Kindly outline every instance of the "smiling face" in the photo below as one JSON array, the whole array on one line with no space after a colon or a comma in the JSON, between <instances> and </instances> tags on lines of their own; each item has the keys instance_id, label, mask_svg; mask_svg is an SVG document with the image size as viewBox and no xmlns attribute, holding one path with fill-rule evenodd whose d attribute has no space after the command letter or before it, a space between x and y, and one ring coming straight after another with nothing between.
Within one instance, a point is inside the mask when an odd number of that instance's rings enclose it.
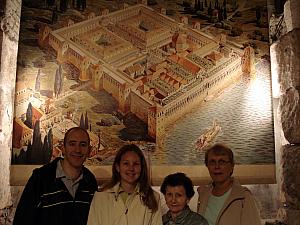
<instances>
[{"instance_id":1,"label":"smiling face","mask_svg":"<svg viewBox=\"0 0 300 225\"><path fill-rule=\"evenodd\" d=\"M228 155L217 155L212 152L211 151L208 155L207 160L207 165L209 172L210 175L214 183L218 183L221 184L229 181L234 168L234 165L230 160Z\"/></svg>"},{"instance_id":2,"label":"smiling face","mask_svg":"<svg viewBox=\"0 0 300 225\"><path fill-rule=\"evenodd\" d=\"M185 207L189 202L190 199L187 197L186 192L184 186L180 185L178 186L168 186L166 187L165 200L168 207L171 213L172 217L173 218L174 218L179 214L180 214Z\"/></svg>"},{"instance_id":3,"label":"smiling face","mask_svg":"<svg viewBox=\"0 0 300 225\"><path fill-rule=\"evenodd\" d=\"M64 156L64 164L66 167L66 169L73 170L77 170L81 169L84 162L89 155L90 153L89 138L87 133L80 129L72 129L67 135L64 146L62 151Z\"/></svg>"},{"instance_id":4,"label":"smiling face","mask_svg":"<svg viewBox=\"0 0 300 225\"><path fill-rule=\"evenodd\" d=\"M132 151L127 151L121 158L119 165L115 166L120 175L120 180L122 188L126 191L132 191L132 187L134 189L137 183L141 173L141 161L139 157L136 153Z\"/></svg>"}]
</instances>

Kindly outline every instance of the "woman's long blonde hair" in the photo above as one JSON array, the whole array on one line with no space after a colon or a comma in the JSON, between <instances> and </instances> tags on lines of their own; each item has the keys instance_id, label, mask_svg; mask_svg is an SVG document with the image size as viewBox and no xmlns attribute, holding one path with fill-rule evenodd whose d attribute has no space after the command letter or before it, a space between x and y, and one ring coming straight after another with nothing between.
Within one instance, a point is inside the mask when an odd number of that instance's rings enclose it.
<instances>
[{"instance_id":1,"label":"woman's long blonde hair","mask_svg":"<svg viewBox=\"0 0 300 225\"><path fill-rule=\"evenodd\" d=\"M111 180L100 189L100 191L103 191L113 187L114 186L119 182L120 182L121 178L120 174L117 169L117 166L120 166L120 163L123 155L128 152L133 152L139 156L141 165L141 172L137 182L139 183L139 187L141 195L142 202L150 209L155 213L158 209L158 203L155 197L154 192L151 186L149 177L148 172L147 164L143 153L139 147L137 145L133 144L128 144L130 145L125 145L119 149L115 157L112 167L112 176Z\"/></svg>"}]
</instances>

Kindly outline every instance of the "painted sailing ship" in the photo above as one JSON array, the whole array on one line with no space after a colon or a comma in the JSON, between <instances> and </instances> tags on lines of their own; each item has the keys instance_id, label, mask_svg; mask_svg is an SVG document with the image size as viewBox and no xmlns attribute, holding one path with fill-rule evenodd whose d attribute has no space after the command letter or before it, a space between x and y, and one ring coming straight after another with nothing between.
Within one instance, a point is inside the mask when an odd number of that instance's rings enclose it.
<instances>
[{"instance_id":1,"label":"painted sailing ship","mask_svg":"<svg viewBox=\"0 0 300 225\"><path fill-rule=\"evenodd\" d=\"M196 141L195 144L195 148L200 151L205 151L210 145L216 136L217 136L221 129L221 126L215 121L213 121L213 125L202 134L199 137Z\"/></svg>"}]
</instances>

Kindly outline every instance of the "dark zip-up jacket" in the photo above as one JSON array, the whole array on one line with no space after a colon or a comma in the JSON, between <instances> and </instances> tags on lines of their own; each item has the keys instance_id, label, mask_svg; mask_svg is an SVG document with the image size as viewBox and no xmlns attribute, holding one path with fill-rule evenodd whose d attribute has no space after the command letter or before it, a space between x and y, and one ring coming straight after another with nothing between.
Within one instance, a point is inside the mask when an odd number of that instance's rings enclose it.
<instances>
[{"instance_id":1,"label":"dark zip-up jacket","mask_svg":"<svg viewBox=\"0 0 300 225\"><path fill-rule=\"evenodd\" d=\"M56 173L57 163L60 159L59 157L52 162L40 168L34 170L26 185L16 210L13 225L86 225L90 206L94 193L97 189L97 183L95 177L87 168L83 167L83 179L79 180L79 185L74 198L72 196L68 191L61 178L56 178Z\"/></svg>"}]
</instances>

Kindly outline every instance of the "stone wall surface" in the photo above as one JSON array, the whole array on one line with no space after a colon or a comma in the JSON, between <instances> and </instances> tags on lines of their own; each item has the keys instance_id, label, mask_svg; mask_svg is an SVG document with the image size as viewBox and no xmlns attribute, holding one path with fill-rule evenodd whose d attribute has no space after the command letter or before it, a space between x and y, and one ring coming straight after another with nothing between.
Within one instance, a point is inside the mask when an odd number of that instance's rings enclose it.
<instances>
[{"instance_id":1,"label":"stone wall surface","mask_svg":"<svg viewBox=\"0 0 300 225\"><path fill-rule=\"evenodd\" d=\"M7 1L6 6L5 12L5 16L1 19L1 30L4 34L6 36L13 42L16 43L18 43L19 37L20 19L21 7L21 0L9 0L11 1Z\"/></svg>"},{"instance_id":2,"label":"stone wall surface","mask_svg":"<svg viewBox=\"0 0 300 225\"><path fill-rule=\"evenodd\" d=\"M300 104L299 100L300 82L300 65L299 61L300 57L300 29L296 29L291 31L284 35L276 45L275 49L277 56L276 56L278 67L277 65L279 77L280 87L282 95L280 99L280 103L279 108L280 116L282 127L285 137L289 143L293 144L300 143Z\"/></svg>"},{"instance_id":3,"label":"stone wall surface","mask_svg":"<svg viewBox=\"0 0 300 225\"><path fill-rule=\"evenodd\" d=\"M300 142L300 107L299 90L298 90L293 87L291 87L291 88L287 90L285 94L283 94L280 100L280 104L279 108L281 117L282 127L284 134L285 137L289 143L294 144L299 144Z\"/></svg>"},{"instance_id":4,"label":"stone wall surface","mask_svg":"<svg viewBox=\"0 0 300 225\"><path fill-rule=\"evenodd\" d=\"M280 150L281 155L279 168L280 167L281 172L280 181L280 196L281 206L278 212L278 220L282 221L284 224L293 225L300 225L300 170L300 104L299 100L300 84L300 21L300 0L290 0L286 2L284 10L284 15L288 33L281 37L275 47L276 57L278 72L278 76L280 84L281 94L279 102L279 114L282 130L285 137L289 144L282 146Z\"/></svg>"},{"instance_id":5,"label":"stone wall surface","mask_svg":"<svg viewBox=\"0 0 300 225\"><path fill-rule=\"evenodd\" d=\"M300 210L300 175L299 177L300 171L300 146L298 145L286 145L282 147L282 169L283 177L281 185L284 195L285 203L288 208L296 210Z\"/></svg>"},{"instance_id":6,"label":"stone wall surface","mask_svg":"<svg viewBox=\"0 0 300 225\"><path fill-rule=\"evenodd\" d=\"M284 11L285 23L287 27L287 31L290 31L297 28L300 28L300 1L298 0L290 0L286 2L284 6Z\"/></svg>"},{"instance_id":7,"label":"stone wall surface","mask_svg":"<svg viewBox=\"0 0 300 225\"><path fill-rule=\"evenodd\" d=\"M0 76L0 148L0 211L1 219L3 214L7 212L6 208L12 205L11 199L10 182L10 168L11 146L11 141L13 114L14 98L16 75L16 69L17 57L19 26L20 22L21 2L20 0L8 0L6 4L4 15L1 19L1 53Z\"/></svg>"},{"instance_id":8,"label":"stone wall surface","mask_svg":"<svg viewBox=\"0 0 300 225\"><path fill-rule=\"evenodd\" d=\"M291 87L295 87L300 86L300 66L299 62L300 54L300 42L299 37L300 33L300 29L296 29L289 32L282 36L276 46L277 59L280 87L283 93Z\"/></svg>"},{"instance_id":9,"label":"stone wall surface","mask_svg":"<svg viewBox=\"0 0 300 225\"><path fill-rule=\"evenodd\" d=\"M17 204L19 200L24 189L24 186L13 186L11 187L12 205L8 207L7 207L4 209L0 210L0 225L11 225L13 221L13 219L15 212Z\"/></svg>"},{"instance_id":10,"label":"stone wall surface","mask_svg":"<svg viewBox=\"0 0 300 225\"><path fill-rule=\"evenodd\" d=\"M282 206L278 212L278 219L289 225L300 225L300 183L300 176L299 178L300 170L300 145L286 145L282 147L282 167L281 190L281 196Z\"/></svg>"}]
</instances>

